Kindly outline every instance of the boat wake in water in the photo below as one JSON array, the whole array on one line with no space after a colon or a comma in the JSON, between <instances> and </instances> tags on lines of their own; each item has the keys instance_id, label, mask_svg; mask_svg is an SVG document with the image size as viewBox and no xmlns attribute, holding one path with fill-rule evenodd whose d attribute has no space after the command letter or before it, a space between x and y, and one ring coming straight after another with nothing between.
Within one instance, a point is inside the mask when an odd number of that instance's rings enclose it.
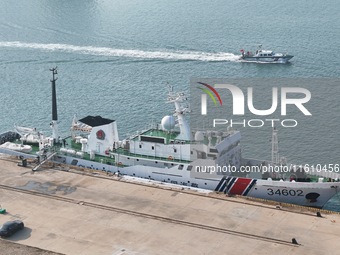
<instances>
[{"instance_id":1,"label":"boat wake in water","mask_svg":"<svg viewBox=\"0 0 340 255\"><path fill-rule=\"evenodd\" d=\"M105 47L84 46L80 46L65 44L52 44L30 43L21 42L17 41L11 42L0 42L0 48L5 47L12 48L33 49L49 51L71 52L72 53L95 55L101 56L122 57L132 58L147 59L179 60L200 61L238 61L240 56L230 53L223 52L217 53L213 53L194 51L152 51L136 50L120 49Z\"/></svg>"}]
</instances>

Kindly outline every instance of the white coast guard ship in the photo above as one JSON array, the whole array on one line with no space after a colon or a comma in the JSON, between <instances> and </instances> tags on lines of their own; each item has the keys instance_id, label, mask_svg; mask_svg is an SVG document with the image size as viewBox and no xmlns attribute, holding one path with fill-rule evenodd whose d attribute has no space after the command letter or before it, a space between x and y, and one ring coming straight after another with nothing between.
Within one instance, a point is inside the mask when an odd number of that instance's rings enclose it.
<instances>
[{"instance_id":1,"label":"white coast guard ship","mask_svg":"<svg viewBox=\"0 0 340 255\"><path fill-rule=\"evenodd\" d=\"M264 176L261 172L244 174L236 177L235 173L211 171L213 166L240 168L246 166L256 166L260 169L271 164L268 162L242 158L240 145L241 135L239 131L230 130L218 131L197 130L192 132L185 117L190 110L182 105L187 99L184 93L176 93L170 90L167 99L168 103L173 103L175 108L174 114L165 116L160 123L152 126L137 134L123 140L119 139L117 121L97 116L90 116L80 119L74 118L71 127L72 135L64 139L57 137L41 137L39 143L40 155L45 156L48 151L55 153L50 156L53 161L76 166L153 180L185 186L210 190L231 194L246 196L321 208L338 190L339 182L309 182L302 169L294 168L288 175ZM57 135L57 116L55 107L53 115L54 117L53 134ZM52 105L56 107L56 97L52 96L55 101Z\"/></svg>"},{"instance_id":2,"label":"white coast guard ship","mask_svg":"<svg viewBox=\"0 0 340 255\"><path fill-rule=\"evenodd\" d=\"M251 51L246 51L242 49L240 50L242 55L241 55L240 59L244 62L267 63L288 63L290 59L294 57L293 55L289 55L284 53L275 53L274 51L270 50L264 50L262 49L262 45L259 45L258 48L255 53L249 52Z\"/></svg>"}]
</instances>

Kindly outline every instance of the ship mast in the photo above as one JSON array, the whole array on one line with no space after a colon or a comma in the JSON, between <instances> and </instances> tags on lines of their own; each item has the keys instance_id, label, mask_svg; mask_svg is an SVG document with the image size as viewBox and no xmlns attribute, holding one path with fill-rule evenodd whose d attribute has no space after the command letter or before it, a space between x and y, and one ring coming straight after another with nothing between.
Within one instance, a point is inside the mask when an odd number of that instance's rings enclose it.
<instances>
[{"instance_id":1,"label":"ship mast","mask_svg":"<svg viewBox=\"0 0 340 255\"><path fill-rule=\"evenodd\" d=\"M174 116L178 118L177 119L178 125L180 129L180 133L176 138L176 139L181 140L191 140L191 135L189 125L187 121L184 117L184 113L185 114L191 111L186 107L180 106L182 102L187 100L187 99L184 94L185 93L173 93L173 89L171 86L170 89L168 97L168 102L170 103L174 103L175 105L175 111Z\"/></svg>"},{"instance_id":2,"label":"ship mast","mask_svg":"<svg viewBox=\"0 0 340 255\"><path fill-rule=\"evenodd\" d=\"M57 74L57 67L49 69L52 73L52 78L51 82L52 88L52 121L50 125L52 129L52 137L54 141L54 142L58 142L59 138L58 130L58 126L57 121L58 121L57 110L56 88L56 81L58 78L54 76Z\"/></svg>"}]
</instances>

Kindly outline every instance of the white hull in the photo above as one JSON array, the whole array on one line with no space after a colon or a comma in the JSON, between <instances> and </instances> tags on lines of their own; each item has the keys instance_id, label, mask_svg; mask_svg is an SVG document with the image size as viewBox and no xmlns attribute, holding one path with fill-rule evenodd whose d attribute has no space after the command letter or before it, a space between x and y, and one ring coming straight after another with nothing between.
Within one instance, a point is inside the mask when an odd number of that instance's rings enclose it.
<instances>
[{"instance_id":1,"label":"white hull","mask_svg":"<svg viewBox=\"0 0 340 255\"><path fill-rule=\"evenodd\" d=\"M175 108L173 115L164 116L160 124L155 125L124 140L119 140L116 121L98 116L88 116L79 120L74 119L72 123L72 135L64 139L58 139L56 125L56 116L52 119L53 137L44 137L34 129L17 127L18 133L22 132L21 137L27 140L28 136L39 138L39 150L41 158L70 165L141 178L191 187L238 195L247 196L306 206L323 207L328 200L337 193L337 183L320 183L262 180L262 172L258 172L261 176L253 175L249 178L237 177L223 175L231 172L218 172L209 169L232 167L237 170L244 166L254 166L260 169L269 165L268 162L258 162L242 158L240 145L241 135L239 131L232 130L220 131L198 130L190 130L189 124L183 116L191 111L184 103L188 100L184 93L175 93L170 87L167 101L174 104ZM275 53L271 51L258 50L255 55L243 51L242 58L247 60L278 61L288 61L292 56ZM5 143L7 149L27 152L31 151L31 146ZM56 115L56 104L55 93L53 89L53 106L52 115ZM200 82L197 83L208 88L218 95L211 85ZM55 69L51 69L54 83Z\"/></svg>"},{"instance_id":2,"label":"white hull","mask_svg":"<svg viewBox=\"0 0 340 255\"><path fill-rule=\"evenodd\" d=\"M292 57L266 57L268 58L264 57L241 57L241 60L244 62L264 63L279 63L284 64L288 63L291 58Z\"/></svg>"},{"instance_id":3,"label":"white hull","mask_svg":"<svg viewBox=\"0 0 340 255\"><path fill-rule=\"evenodd\" d=\"M249 51L245 52L246 51L242 50L241 49L242 55L239 59L245 62L266 63L288 63L290 59L294 57L295 56L281 53L276 53L270 50L262 50L262 45L259 45L258 49L255 54L254 54Z\"/></svg>"},{"instance_id":4,"label":"white hull","mask_svg":"<svg viewBox=\"0 0 340 255\"><path fill-rule=\"evenodd\" d=\"M54 160L67 164L114 173L163 182L198 188L251 197L277 201L277 202L288 203L306 206L321 208L325 205L327 201L337 193L337 183L326 182L324 183L300 182L278 181L251 179L249 178L215 176L211 178L197 178L192 176L190 171L184 170L188 164L184 164L183 170L178 170L178 164L168 168L162 168L154 166L146 165L147 160L140 162L140 165L128 166L123 167L96 162L68 156L59 156Z\"/></svg>"},{"instance_id":5,"label":"white hull","mask_svg":"<svg viewBox=\"0 0 340 255\"><path fill-rule=\"evenodd\" d=\"M0 148L2 148L15 151L26 153L28 153L32 151L32 147L29 145L16 144L16 143L7 142L5 143L1 145L0 144Z\"/></svg>"}]
</instances>

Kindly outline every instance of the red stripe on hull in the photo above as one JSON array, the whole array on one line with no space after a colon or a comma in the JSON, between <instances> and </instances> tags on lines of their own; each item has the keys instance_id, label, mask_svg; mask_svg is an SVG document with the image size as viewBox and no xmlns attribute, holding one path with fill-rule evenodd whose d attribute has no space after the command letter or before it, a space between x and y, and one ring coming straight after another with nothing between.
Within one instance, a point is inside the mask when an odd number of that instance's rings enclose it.
<instances>
[{"instance_id":1,"label":"red stripe on hull","mask_svg":"<svg viewBox=\"0 0 340 255\"><path fill-rule=\"evenodd\" d=\"M253 179L245 178L237 178L237 179L232 187L228 193L231 194L238 195L242 195L243 193L246 189L252 180Z\"/></svg>"}]
</instances>

